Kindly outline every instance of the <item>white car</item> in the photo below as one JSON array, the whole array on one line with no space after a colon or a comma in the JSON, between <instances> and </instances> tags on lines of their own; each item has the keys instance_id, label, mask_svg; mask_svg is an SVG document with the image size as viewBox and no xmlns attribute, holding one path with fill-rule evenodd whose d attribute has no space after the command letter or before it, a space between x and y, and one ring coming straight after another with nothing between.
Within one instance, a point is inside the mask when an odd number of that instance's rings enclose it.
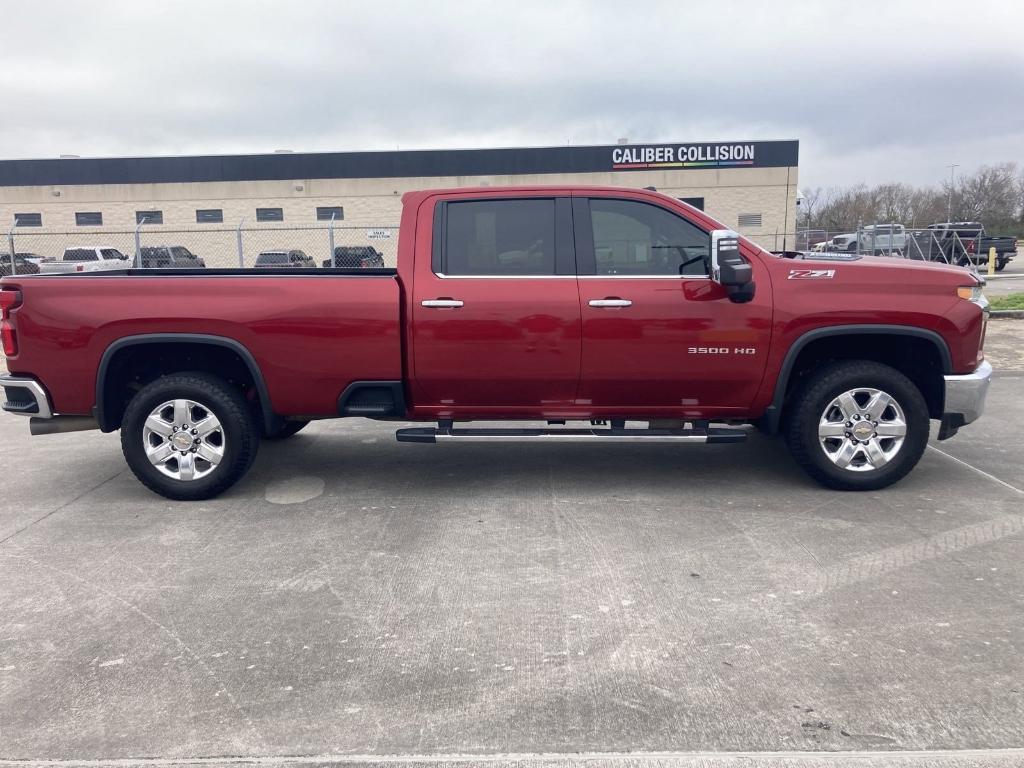
<instances>
[{"instance_id":1,"label":"white car","mask_svg":"<svg viewBox=\"0 0 1024 768\"><path fill-rule=\"evenodd\" d=\"M92 246L88 247L70 247L66 248L60 261L39 264L40 273L58 273L100 271L130 268L131 257L125 255L115 248L110 246Z\"/></svg>"}]
</instances>

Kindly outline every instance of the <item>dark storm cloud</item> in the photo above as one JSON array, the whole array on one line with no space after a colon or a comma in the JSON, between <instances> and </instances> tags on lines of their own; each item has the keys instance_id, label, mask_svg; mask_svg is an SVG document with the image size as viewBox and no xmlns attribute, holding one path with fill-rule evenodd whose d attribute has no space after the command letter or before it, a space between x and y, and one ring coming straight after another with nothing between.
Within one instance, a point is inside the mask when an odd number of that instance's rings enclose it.
<instances>
[{"instance_id":1,"label":"dark storm cloud","mask_svg":"<svg viewBox=\"0 0 1024 768\"><path fill-rule=\"evenodd\" d=\"M0 84L7 109L0 127L0 156L117 155L199 152L403 148L612 142L621 135L637 141L796 137L802 141L802 183L823 184L895 179L934 181L950 161L965 166L1024 158L1024 48L1009 34L1024 18L1018 4L972 3L972 26L1008 32L1005 45L993 45L993 36L964 34L941 4L791 3L375 3L362 6L338 2L38 4L7 15L4 46L0 46Z\"/></svg>"}]
</instances>

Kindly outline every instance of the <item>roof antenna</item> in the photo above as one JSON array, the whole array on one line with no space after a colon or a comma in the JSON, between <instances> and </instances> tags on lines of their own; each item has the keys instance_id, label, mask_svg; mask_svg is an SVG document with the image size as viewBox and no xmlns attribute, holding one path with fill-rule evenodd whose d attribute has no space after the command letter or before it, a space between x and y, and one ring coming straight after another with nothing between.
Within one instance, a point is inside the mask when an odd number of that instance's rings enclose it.
<instances>
[{"instance_id":1,"label":"roof antenna","mask_svg":"<svg viewBox=\"0 0 1024 768\"><path fill-rule=\"evenodd\" d=\"M652 186L648 186L643 188L643 189L648 191L657 192L657 191L656 187Z\"/></svg>"}]
</instances>

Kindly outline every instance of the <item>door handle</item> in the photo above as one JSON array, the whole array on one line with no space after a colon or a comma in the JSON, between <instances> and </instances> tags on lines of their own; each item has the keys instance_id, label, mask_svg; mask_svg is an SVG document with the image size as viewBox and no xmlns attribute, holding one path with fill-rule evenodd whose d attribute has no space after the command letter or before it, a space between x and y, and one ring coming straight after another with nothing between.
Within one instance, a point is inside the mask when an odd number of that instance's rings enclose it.
<instances>
[{"instance_id":1,"label":"door handle","mask_svg":"<svg viewBox=\"0 0 1024 768\"><path fill-rule=\"evenodd\" d=\"M464 304L461 300L449 299L436 299L432 300L424 300L420 303L423 307L432 308L460 308L464 306Z\"/></svg>"},{"instance_id":2,"label":"door handle","mask_svg":"<svg viewBox=\"0 0 1024 768\"><path fill-rule=\"evenodd\" d=\"M607 298L603 299L595 299L589 301L589 306L596 307L628 307L632 306L632 301L627 299L613 298Z\"/></svg>"}]
</instances>

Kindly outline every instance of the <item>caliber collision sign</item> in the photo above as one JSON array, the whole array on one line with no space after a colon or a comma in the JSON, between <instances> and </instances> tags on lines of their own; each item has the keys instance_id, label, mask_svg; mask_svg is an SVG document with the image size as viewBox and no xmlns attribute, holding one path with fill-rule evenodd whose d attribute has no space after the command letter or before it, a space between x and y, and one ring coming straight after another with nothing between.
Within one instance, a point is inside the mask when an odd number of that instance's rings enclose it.
<instances>
[{"instance_id":1,"label":"caliber collision sign","mask_svg":"<svg viewBox=\"0 0 1024 768\"><path fill-rule=\"evenodd\" d=\"M733 144L698 144L631 146L614 147L611 154L612 168L617 170L632 169L754 166L756 158L756 145L752 143L737 143Z\"/></svg>"}]
</instances>

